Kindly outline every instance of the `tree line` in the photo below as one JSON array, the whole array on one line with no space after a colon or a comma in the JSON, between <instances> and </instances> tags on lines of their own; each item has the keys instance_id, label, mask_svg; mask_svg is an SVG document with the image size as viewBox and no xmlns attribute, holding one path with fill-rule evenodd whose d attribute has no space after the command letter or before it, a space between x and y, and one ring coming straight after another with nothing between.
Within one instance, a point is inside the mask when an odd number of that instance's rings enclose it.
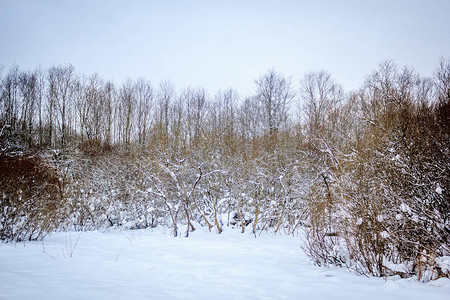
<instances>
[{"instance_id":1,"label":"tree line","mask_svg":"<svg viewBox=\"0 0 450 300\"><path fill-rule=\"evenodd\" d=\"M442 58L432 77L421 76L409 67L400 68L392 61L384 61L368 76L360 89L345 93L342 87L325 71L306 73L296 89L289 77L271 70L256 79L254 95L242 97L233 89L218 92L212 97L204 88L189 88L179 92L171 82L165 81L156 86L142 79L118 85L103 81L98 75L80 76L71 65L23 72L16 66L0 73L0 183L1 187L0 238L5 241L39 239L52 230L86 230L112 227L137 228L168 226L176 237L184 226L183 234L187 236L198 224L220 233L228 225L256 234L264 230L289 234L305 231L304 249L315 263L345 266L363 274L413 276L426 280L449 275L442 263L449 254L450 120L450 62Z\"/></svg>"},{"instance_id":2,"label":"tree line","mask_svg":"<svg viewBox=\"0 0 450 300\"><path fill-rule=\"evenodd\" d=\"M212 98L204 88L189 88L178 92L170 81L162 82L156 87L144 79L134 81L128 80L120 86L104 81L96 74L85 76L77 75L73 66L69 65L31 71L20 71L18 66L11 67L1 79L1 125L4 141L9 133L10 138L25 143L27 148L56 148L60 149L85 144L91 146L119 146L154 145L177 148L182 150L191 149L203 138L213 135L221 140L237 137L244 139L254 139L266 133L272 135L287 128L290 116L289 109L296 94L290 79L272 70L260 77L256 82L257 94L242 101L236 91L232 89L217 92ZM3 152L12 150L4 147Z\"/></svg>"}]
</instances>

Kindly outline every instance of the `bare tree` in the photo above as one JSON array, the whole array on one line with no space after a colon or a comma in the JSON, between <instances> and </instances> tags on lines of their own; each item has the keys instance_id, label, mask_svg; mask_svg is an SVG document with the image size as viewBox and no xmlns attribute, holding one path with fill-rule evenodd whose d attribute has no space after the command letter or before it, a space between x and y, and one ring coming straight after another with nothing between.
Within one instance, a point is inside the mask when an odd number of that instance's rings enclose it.
<instances>
[{"instance_id":1,"label":"bare tree","mask_svg":"<svg viewBox=\"0 0 450 300\"><path fill-rule=\"evenodd\" d=\"M196 145L199 140L201 136L204 124L206 113L207 97L206 93L204 89L189 89L184 92L184 97L186 108L187 128L189 139L189 143L191 147Z\"/></svg>"},{"instance_id":2,"label":"bare tree","mask_svg":"<svg viewBox=\"0 0 450 300\"><path fill-rule=\"evenodd\" d=\"M176 96L175 89L174 85L170 81L165 81L160 83L159 88L157 92L157 97L158 105L156 118L157 134L157 139L160 145L167 145L169 138L170 109L171 106Z\"/></svg>"},{"instance_id":3,"label":"bare tree","mask_svg":"<svg viewBox=\"0 0 450 300\"><path fill-rule=\"evenodd\" d=\"M63 67L53 67L49 69L48 73L49 95L49 101L51 104L50 110L55 109L57 113L58 119L57 119L61 135L60 146L65 147L68 135L68 126L71 122L68 120L71 116L71 110L73 91L73 83L75 76L74 67L70 65Z\"/></svg>"},{"instance_id":4,"label":"bare tree","mask_svg":"<svg viewBox=\"0 0 450 300\"><path fill-rule=\"evenodd\" d=\"M186 115L185 99L182 93L173 104L171 107L171 113L170 111L171 119L171 124L169 129L171 133L171 146L175 156L184 150L187 146L187 139L188 135L186 131Z\"/></svg>"},{"instance_id":5,"label":"bare tree","mask_svg":"<svg viewBox=\"0 0 450 300\"><path fill-rule=\"evenodd\" d=\"M261 120L258 116L259 112L257 104L250 98L246 98L241 105L238 112L239 128L240 136L245 140L253 141L255 139L260 135L261 131Z\"/></svg>"},{"instance_id":6,"label":"bare tree","mask_svg":"<svg viewBox=\"0 0 450 300\"><path fill-rule=\"evenodd\" d=\"M104 127L106 122L105 119L107 116L105 113L105 97L104 92L103 83L97 74L92 74L87 80L87 85L85 86L84 99L85 113L83 122L84 126L84 130L90 143L93 144L93 143L98 144L101 140L102 132L104 132Z\"/></svg>"},{"instance_id":7,"label":"bare tree","mask_svg":"<svg viewBox=\"0 0 450 300\"><path fill-rule=\"evenodd\" d=\"M262 76L256 81L256 90L255 101L258 103L259 109L263 122L264 129L272 136L277 134L282 125L286 124L288 116L288 106L294 98L294 94L290 79L276 72L272 69Z\"/></svg>"},{"instance_id":8,"label":"bare tree","mask_svg":"<svg viewBox=\"0 0 450 300\"><path fill-rule=\"evenodd\" d=\"M81 142L83 143L86 137L88 143L92 145L95 138L95 127L96 117L95 108L96 102L100 96L100 82L98 76L93 75L88 78L84 78L80 81L75 81L74 86L75 104L78 116L79 128L79 133L81 136Z\"/></svg>"},{"instance_id":9,"label":"bare tree","mask_svg":"<svg viewBox=\"0 0 450 300\"><path fill-rule=\"evenodd\" d=\"M16 130L16 125L18 121L19 97L19 66L13 66L3 80L3 87L1 95L2 101L2 115L3 125L9 126L12 130Z\"/></svg>"},{"instance_id":10,"label":"bare tree","mask_svg":"<svg viewBox=\"0 0 450 300\"><path fill-rule=\"evenodd\" d=\"M44 142L44 126L45 110L44 112L45 102L46 84L45 71L39 67L35 72L36 76L36 101L38 117L38 128L37 130L39 138L38 142L39 146L43 146Z\"/></svg>"},{"instance_id":11,"label":"bare tree","mask_svg":"<svg viewBox=\"0 0 450 300\"><path fill-rule=\"evenodd\" d=\"M113 130L114 122L114 108L117 98L116 91L114 86L112 82L107 82L104 87L103 94L104 92L104 102L105 100L104 108L106 127L104 134L105 135L104 140L107 146L109 146L112 144L113 140L114 128Z\"/></svg>"},{"instance_id":12,"label":"bare tree","mask_svg":"<svg viewBox=\"0 0 450 300\"><path fill-rule=\"evenodd\" d=\"M24 135L24 139L28 142L29 146L32 146L33 118L34 118L36 104L37 90L37 77L35 73L28 72L28 73L23 72L19 76L19 85L22 97L21 129Z\"/></svg>"},{"instance_id":13,"label":"bare tree","mask_svg":"<svg viewBox=\"0 0 450 300\"><path fill-rule=\"evenodd\" d=\"M239 101L239 97L236 91L232 89L229 89L224 91L220 91L216 94L214 102L212 106L212 118L214 118L214 124L212 124L212 130L217 131L217 137L221 142L230 147L233 147L234 136L236 135L237 126L236 122L237 116L237 102Z\"/></svg>"},{"instance_id":14,"label":"bare tree","mask_svg":"<svg viewBox=\"0 0 450 300\"><path fill-rule=\"evenodd\" d=\"M314 136L321 135L329 124L329 122L338 105L343 100L344 96L342 87L334 82L330 75L324 71L307 73L301 83L301 88L300 97L303 103L303 108L305 121L309 134Z\"/></svg>"},{"instance_id":15,"label":"bare tree","mask_svg":"<svg viewBox=\"0 0 450 300\"><path fill-rule=\"evenodd\" d=\"M446 59L442 58L435 72L435 83L437 91L437 93L439 101L444 102L448 102L450 98L450 59Z\"/></svg>"},{"instance_id":16,"label":"bare tree","mask_svg":"<svg viewBox=\"0 0 450 300\"><path fill-rule=\"evenodd\" d=\"M136 84L135 88L137 105L137 118L138 140L139 144L145 144L147 140L148 131L150 127L151 117L151 111L153 107L154 96L154 92L152 87L150 83L143 80L139 80Z\"/></svg>"},{"instance_id":17,"label":"bare tree","mask_svg":"<svg viewBox=\"0 0 450 300\"><path fill-rule=\"evenodd\" d=\"M123 143L128 147L130 146L132 130L134 125L133 121L134 117L136 98L135 100L134 86L129 79L122 87L120 91L121 122Z\"/></svg>"}]
</instances>

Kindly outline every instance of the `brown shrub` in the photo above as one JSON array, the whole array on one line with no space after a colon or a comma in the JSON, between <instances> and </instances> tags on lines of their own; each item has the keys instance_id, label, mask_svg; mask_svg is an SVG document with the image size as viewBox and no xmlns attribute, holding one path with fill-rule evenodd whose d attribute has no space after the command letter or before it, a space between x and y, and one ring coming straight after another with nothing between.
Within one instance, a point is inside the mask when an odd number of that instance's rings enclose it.
<instances>
[{"instance_id":1,"label":"brown shrub","mask_svg":"<svg viewBox=\"0 0 450 300\"><path fill-rule=\"evenodd\" d=\"M42 238L46 232L53 230L58 226L60 218L58 211L60 210L62 201L60 194L60 183L56 170L48 165L39 155L32 155L5 156L0 159L0 189L2 193L0 196L0 239L8 241L32 240Z\"/></svg>"}]
</instances>

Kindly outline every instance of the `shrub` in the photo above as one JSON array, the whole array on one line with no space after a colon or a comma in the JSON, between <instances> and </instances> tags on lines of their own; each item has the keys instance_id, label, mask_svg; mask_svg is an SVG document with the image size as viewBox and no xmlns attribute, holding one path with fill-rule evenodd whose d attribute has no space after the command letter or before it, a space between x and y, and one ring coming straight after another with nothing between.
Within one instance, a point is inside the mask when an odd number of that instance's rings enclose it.
<instances>
[{"instance_id":1,"label":"shrub","mask_svg":"<svg viewBox=\"0 0 450 300\"><path fill-rule=\"evenodd\" d=\"M31 155L3 156L0 160L0 189L2 194L0 196L0 239L7 241L33 240L42 238L48 232L57 228L61 219L61 210L64 205L64 199L61 198L59 177L55 169L51 166L37 154Z\"/></svg>"}]
</instances>

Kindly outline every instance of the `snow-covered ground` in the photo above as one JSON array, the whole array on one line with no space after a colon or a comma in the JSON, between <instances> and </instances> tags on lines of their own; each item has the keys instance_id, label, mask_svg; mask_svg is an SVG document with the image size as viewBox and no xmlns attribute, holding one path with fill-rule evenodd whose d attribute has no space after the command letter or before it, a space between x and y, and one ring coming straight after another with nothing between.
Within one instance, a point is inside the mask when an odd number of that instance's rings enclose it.
<instances>
[{"instance_id":1,"label":"snow-covered ground","mask_svg":"<svg viewBox=\"0 0 450 300\"><path fill-rule=\"evenodd\" d=\"M163 229L132 231L113 230L106 232L54 233L42 242L10 243L0 243L0 299L200 299L365 299L434 299L450 299L450 279L442 279L426 284L412 280L371 278L356 275L340 268L321 268L313 265L300 249L300 238L262 233L256 240L251 234L242 234L228 228L220 235L199 228L188 238L173 238Z\"/></svg>"}]
</instances>

